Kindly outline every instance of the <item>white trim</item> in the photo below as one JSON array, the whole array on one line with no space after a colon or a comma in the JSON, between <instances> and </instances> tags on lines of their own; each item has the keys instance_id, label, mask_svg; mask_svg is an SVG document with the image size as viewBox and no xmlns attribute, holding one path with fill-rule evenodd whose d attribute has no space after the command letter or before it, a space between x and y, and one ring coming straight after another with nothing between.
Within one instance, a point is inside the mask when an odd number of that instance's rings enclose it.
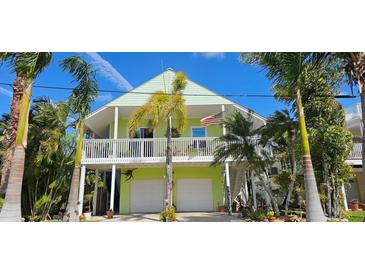
<instances>
[{"instance_id":1,"label":"white trim","mask_svg":"<svg viewBox=\"0 0 365 274\"><path fill-rule=\"evenodd\" d=\"M207 137L207 128L200 126L191 126L190 137L194 137L193 134L193 129L196 128L203 128L205 132L205 136L203 137Z\"/></svg>"},{"instance_id":2,"label":"white trim","mask_svg":"<svg viewBox=\"0 0 365 274\"><path fill-rule=\"evenodd\" d=\"M116 173L116 166L114 163L112 166L111 187L110 202L110 204L108 211L110 209L114 210L114 197L115 189Z\"/></svg>"}]
</instances>

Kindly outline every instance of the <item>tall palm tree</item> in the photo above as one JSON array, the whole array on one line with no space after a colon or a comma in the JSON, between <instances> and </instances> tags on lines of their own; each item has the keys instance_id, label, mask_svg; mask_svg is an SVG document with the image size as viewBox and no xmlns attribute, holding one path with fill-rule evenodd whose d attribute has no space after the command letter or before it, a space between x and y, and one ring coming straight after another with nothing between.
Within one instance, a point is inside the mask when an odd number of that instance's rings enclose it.
<instances>
[{"instance_id":1,"label":"tall palm tree","mask_svg":"<svg viewBox=\"0 0 365 274\"><path fill-rule=\"evenodd\" d=\"M179 132L183 131L186 125L187 115L185 100L182 93L187 84L187 78L183 72L177 72L173 81L172 86L170 91L156 91L149 99L146 103L134 112L132 114L128 125L130 132L135 132L145 121L149 122L149 128L152 129L161 123L166 121L167 123L166 169L166 181L165 202L165 206L170 207L172 206L172 133L172 120L173 118L177 120L177 129Z\"/></svg>"},{"instance_id":2,"label":"tall palm tree","mask_svg":"<svg viewBox=\"0 0 365 274\"><path fill-rule=\"evenodd\" d=\"M291 175L290 178L290 182L288 192L285 203L285 214L287 217L289 204L296 180L297 167L296 154L296 140L299 134L299 128L298 123L291 115L289 110L285 109L280 111L275 111L272 115L268 117L267 122L261 130L261 136L262 134L261 142L265 145L271 140L277 144L289 150L289 158Z\"/></svg>"},{"instance_id":3,"label":"tall palm tree","mask_svg":"<svg viewBox=\"0 0 365 274\"><path fill-rule=\"evenodd\" d=\"M64 221L79 221L78 202L78 194L80 178L82 147L84 132L84 122L86 117L90 110L91 106L98 94L98 85L96 79L96 70L94 70L92 66L79 56L71 56L61 61L61 66L63 70L71 73L77 85L72 91L69 97L69 104L71 113L75 115L77 120L75 129L78 137L76 154L75 155L75 164L71 182L70 190L65 214Z\"/></svg>"},{"instance_id":4,"label":"tall palm tree","mask_svg":"<svg viewBox=\"0 0 365 274\"><path fill-rule=\"evenodd\" d=\"M253 130L253 124L250 117L247 119L239 112L235 112L224 120L223 123L227 130L226 134L220 137L222 144L218 146L214 153L214 158L213 165L223 163L230 157L239 167L242 166L243 168L252 172L258 177L261 185L269 196L273 207L277 216L281 215L280 214L277 201L271 190L270 184L271 184L268 172L273 162L265 149L260 149L258 141L258 136L259 130Z\"/></svg>"},{"instance_id":5,"label":"tall palm tree","mask_svg":"<svg viewBox=\"0 0 365 274\"><path fill-rule=\"evenodd\" d=\"M35 78L51 63L52 53L48 52L25 52L23 53L2 53L0 57L2 61L9 63L13 71L16 73L19 84L17 87L22 90L18 92L21 93L20 98L16 97L14 105L19 106L19 119L17 127L17 131L15 141L16 145L14 151L11 162L11 166L4 205L0 214L0 221L21 221L21 191L24 171L25 149L27 145L28 129L28 120L32 90L32 85ZM11 113L11 120L13 115L18 115L16 112ZM18 102L21 98L21 103Z\"/></svg>"},{"instance_id":6,"label":"tall palm tree","mask_svg":"<svg viewBox=\"0 0 365 274\"><path fill-rule=\"evenodd\" d=\"M257 64L265 69L267 78L274 81L275 85L279 85L281 89L286 89L291 94L291 98L296 98L296 103L298 119L303 149L304 179L306 198L306 217L307 221L325 221L326 219L322 209L312 163L308 138L301 96L301 91L306 74L306 70L311 69L313 65L311 53L242 53L240 56L241 61L250 64Z\"/></svg>"}]
</instances>

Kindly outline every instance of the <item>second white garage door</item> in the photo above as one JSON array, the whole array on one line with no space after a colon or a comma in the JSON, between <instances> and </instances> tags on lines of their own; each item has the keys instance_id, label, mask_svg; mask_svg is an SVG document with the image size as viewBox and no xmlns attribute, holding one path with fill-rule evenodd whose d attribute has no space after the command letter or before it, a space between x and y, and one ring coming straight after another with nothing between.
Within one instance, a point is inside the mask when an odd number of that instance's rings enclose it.
<instances>
[{"instance_id":1,"label":"second white garage door","mask_svg":"<svg viewBox=\"0 0 365 274\"><path fill-rule=\"evenodd\" d=\"M177 211L213 211L212 185L211 179L186 179L182 180L177 180Z\"/></svg>"},{"instance_id":2,"label":"second white garage door","mask_svg":"<svg viewBox=\"0 0 365 274\"><path fill-rule=\"evenodd\" d=\"M139 180L131 182L131 212L135 213L142 212L160 212L163 208L164 181L160 180Z\"/></svg>"}]
</instances>

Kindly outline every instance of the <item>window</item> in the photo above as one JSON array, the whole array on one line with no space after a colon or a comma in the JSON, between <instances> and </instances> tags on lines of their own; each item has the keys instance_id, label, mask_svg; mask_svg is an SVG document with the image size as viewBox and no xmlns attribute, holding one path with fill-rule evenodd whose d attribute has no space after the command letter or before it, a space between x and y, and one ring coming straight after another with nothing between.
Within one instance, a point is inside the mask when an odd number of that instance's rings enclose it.
<instances>
[{"instance_id":1,"label":"window","mask_svg":"<svg viewBox=\"0 0 365 274\"><path fill-rule=\"evenodd\" d=\"M192 127L192 137L206 137L206 128L202 127Z\"/></svg>"},{"instance_id":2,"label":"window","mask_svg":"<svg viewBox=\"0 0 365 274\"><path fill-rule=\"evenodd\" d=\"M192 127L192 137L206 137L206 128L202 127ZM194 140L193 143L193 147L198 149L202 149L206 148L206 144L207 145L205 140Z\"/></svg>"}]
</instances>

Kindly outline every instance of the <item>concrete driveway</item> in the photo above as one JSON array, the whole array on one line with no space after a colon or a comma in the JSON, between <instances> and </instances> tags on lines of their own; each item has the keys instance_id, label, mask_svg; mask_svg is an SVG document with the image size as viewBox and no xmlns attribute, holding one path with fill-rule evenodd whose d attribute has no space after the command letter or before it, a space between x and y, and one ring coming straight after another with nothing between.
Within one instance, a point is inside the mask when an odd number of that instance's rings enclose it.
<instances>
[{"instance_id":1,"label":"concrete driveway","mask_svg":"<svg viewBox=\"0 0 365 274\"><path fill-rule=\"evenodd\" d=\"M184 212L182 213L177 213L177 221L180 222L239 222L243 221L240 219L238 214L233 214L235 215L230 216L226 213L210 212ZM108 219L102 220L108 222L148 222L159 221L159 213L151 213L149 214L140 214L120 215L114 216L114 219Z\"/></svg>"}]
</instances>

